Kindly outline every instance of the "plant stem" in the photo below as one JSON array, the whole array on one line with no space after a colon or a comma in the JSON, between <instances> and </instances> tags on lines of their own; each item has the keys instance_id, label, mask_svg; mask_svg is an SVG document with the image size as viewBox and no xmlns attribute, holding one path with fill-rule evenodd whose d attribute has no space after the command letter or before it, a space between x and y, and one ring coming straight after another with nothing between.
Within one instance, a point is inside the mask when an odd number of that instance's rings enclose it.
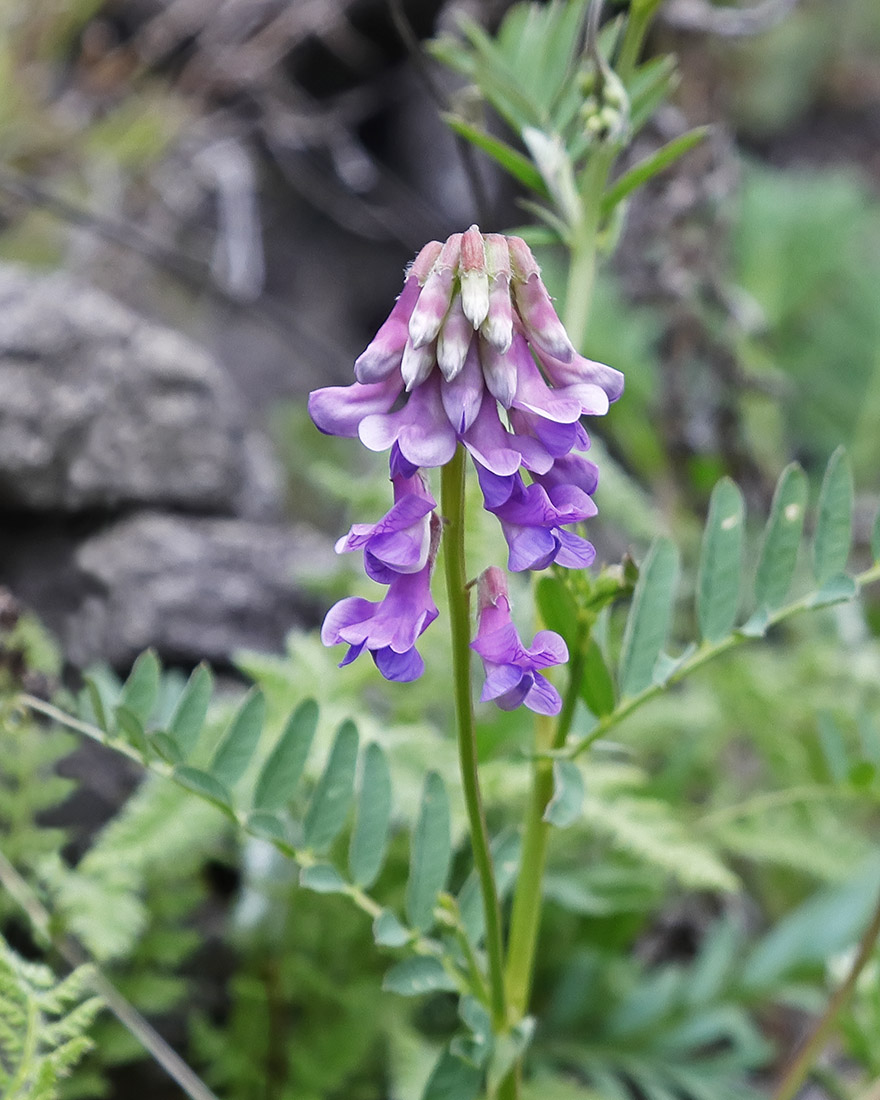
<instances>
[{"instance_id":1,"label":"plant stem","mask_svg":"<svg viewBox=\"0 0 880 1100\"><path fill-rule=\"evenodd\" d=\"M443 546L452 647L453 686L457 724L459 759L475 867L480 883L486 927L486 942L493 1023L497 1031L505 1031L508 1025L503 966L503 947L501 915L489 842L488 830L479 786L476 735L472 701L469 598L464 547L464 498L465 476L464 451L460 445L453 459L443 468L441 476L441 506L445 522Z\"/></svg>"},{"instance_id":2,"label":"plant stem","mask_svg":"<svg viewBox=\"0 0 880 1100\"><path fill-rule=\"evenodd\" d=\"M880 897L873 916L860 941L858 951L848 974L831 998L809 1037L787 1070L774 1094L773 1100L793 1100L808 1075L813 1064L820 1054L833 1028L839 1014L853 992L859 977L872 955L880 935Z\"/></svg>"},{"instance_id":3,"label":"plant stem","mask_svg":"<svg viewBox=\"0 0 880 1100\"><path fill-rule=\"evenodd\" d=\"M87 964L90 970L90 985L122 1024L142 1045L151 1056L192 1100L218 1100L215 1095L131 1004L124 998L80 947L70 939L53 933L50 913L4 854L0 851L0 882L27 915L33 927L52 944L69 965L76 968Z\"/></svg>"}]
</instances>

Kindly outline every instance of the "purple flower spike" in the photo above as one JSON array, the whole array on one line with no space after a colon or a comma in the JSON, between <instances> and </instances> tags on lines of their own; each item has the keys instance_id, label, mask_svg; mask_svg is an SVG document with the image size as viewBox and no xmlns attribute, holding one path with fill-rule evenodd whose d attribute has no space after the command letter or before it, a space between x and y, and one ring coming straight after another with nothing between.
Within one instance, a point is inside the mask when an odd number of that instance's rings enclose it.
<instances>
[{"instance_id":1,"label":"purple flower spike","mask_svg":"<svg viewBox=\"0 0 880 1100\"><path fill-rule=\"evenodd\" d=\"M428 381L414 390L405 406L395 412L368 416L360 422L358 433L365 446L374 451L384 451L396 442L403 457L415 467L441 467L452 459L457 443L456 432L449 422L441 401L439 375L432 375Z\"/></svg>"},{"instance_id":2,"label":"purple flower spike","mask_svg":"<svg viewBox=\"0 0 880 1100\"><path fill-rule=\"evenodd\" d=\"M452 380L441 385L441 399L449 421L460 437L470 429L479 413L483 400L483 376L480 365L476 339L472 339L462 368Z\"/></svg>"},{"instance_id":3,"label":"purple flower spike","mask_svg":"<svg viewBox=\"0 0 880 1100\"><path fill-rule=\"evenodd\" d=\"M372 415L387 413L403 389L403 382L398 372L381 381L364 384L358 382L346 387L328 387L316 390L310 394L308 406L311 419L324 434L356 438L362 420Z\"/></svg>"},{"instance_id":4,"label":"purple flower spike","mask_svg":"<svg viewBox=\"0 0 880 1100\"><path fill-rule=\"evenodd\" d=\"M493 565L481 575L478 582L479 625L476 638L470 646L482 657L486 678L480 701L494 701L501 709L512 710L523 704L536 713L552 716L560 712L562 702L559 693L537 670L567 662L569 653L563 639L553 631L542 631L535 635L531 649L524 647L512 622L506 580L501 570Z\"/></svg>"},{"instance_id":5,"label":"purple flower spike","mask_svg":"<svg viewBox=\"0 0 880 1100\"><path fill-rule=\"evenodd\" d=\"M336 542L336 553L364 550L367 574L378 582L388 584L392 582L394 573L412 573L420 571L427 563L431 541L430 514L436 506L436 502L429 492L421 473L410 477L392 477L395 504L382 519L374 524L354 524L347 535Z\"/></svg>"}]
</instances>

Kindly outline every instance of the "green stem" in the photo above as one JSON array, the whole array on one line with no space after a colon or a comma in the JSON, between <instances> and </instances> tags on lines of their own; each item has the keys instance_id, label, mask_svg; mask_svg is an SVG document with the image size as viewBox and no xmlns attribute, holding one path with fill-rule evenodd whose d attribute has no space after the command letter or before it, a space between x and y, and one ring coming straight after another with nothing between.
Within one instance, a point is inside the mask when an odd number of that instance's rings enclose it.
<instances>
[{"instance_id":1,"label":"green stem","mask_svg":"<svg viewBox=\"0 0 880 1100\"><path fill-rule=\"evenodd\" d=\"M773 1100L793 1100L807 1077L813 1064L820 1054L836 1022L838 1016L852 993L861 974L871 957L880 935L880 898L872 919L860 940L858 952L847 976L830 999L821 1017L796 1057L790 1065L774 1094Z\"/></svg>"},{"instance_id":2,"label":"green stem","mask_svg":"<svg viewBox=\"0 0 880 1100\"><path fill-rule=\"evenodd\" d=\"M486 929L486 941L493 1022L497 1031L506 1030L508 1024L503 965L503 945L501 915L489 842L489 836L479 785L475 726L472 701L469 598L464 547L464 498L465 476L464 451L460 445L452 461L443 468L441 476L441 506L445 522L443 545L452 648L453 687L457 723L459 760L475 865L481 889Z\"/></svg>"}]
</instances>

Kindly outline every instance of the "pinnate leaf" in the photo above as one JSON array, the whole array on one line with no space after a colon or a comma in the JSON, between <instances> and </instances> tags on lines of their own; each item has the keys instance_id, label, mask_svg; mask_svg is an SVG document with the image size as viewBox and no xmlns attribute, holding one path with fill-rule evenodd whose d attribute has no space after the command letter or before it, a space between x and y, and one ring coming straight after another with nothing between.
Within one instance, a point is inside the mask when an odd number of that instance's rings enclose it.
<instances>
[{"instance_id":1,"label":"pinnate leaf","mask_svg":"<svg viewBox=\"0 0 880 1100\"><path fill-rule=\"evenodd\" d=\"M231 795L224 785L208 772L182 763L174 768L173 778L181 785L216 805L229 815L235 817L231 810Z\"/></svg>"},{"instance_id":2,"label":"pinnate leaf","mask_svg":"<svg viewBox=\"0 0 880 1100\"><path fill-rule=\"evenodd\" d=\"M120 704L138 718L142 723L147 721L151 714L157 699L161 671L159 661L154 650L150 649L139 655L122 690Z\"/></svg>"}]
</instances>

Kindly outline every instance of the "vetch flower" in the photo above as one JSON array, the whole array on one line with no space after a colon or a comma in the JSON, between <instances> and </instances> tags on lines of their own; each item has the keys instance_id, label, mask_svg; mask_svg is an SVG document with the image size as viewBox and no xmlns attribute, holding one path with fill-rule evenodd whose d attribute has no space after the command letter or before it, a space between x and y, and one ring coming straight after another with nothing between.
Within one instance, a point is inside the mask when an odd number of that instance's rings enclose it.
<instances>
[{"instance_id":1,"label":"vetch flower","mask_svg":"<svg viewBox=\"0 0 880 1100\"><path fill-rule=\"evenodd\" d=\"M430 592L430 579L439 539L439 520L433 517L430 545L425 566L417 572L389 572L390 581L387 593L383 600L374 602L360 597L346 597L331 608L324 621L321 634L322 642L328 646L346 642L349 648L339 667L352 663L366 648L384 678L405 683L418 678L424 670L424 663L414 646L417 639L439 614Z\"/></svg>"},{"instance_id":2,"label":"vetch flower","mask_svg":"<svg viewBox=\"0 0 880 1100\"><path fill-rule=\"evenodd\" d=\"M421 474L415 471L411 476L391 475L394 489L394 504L387 514L375 524L354 524L347 535L338 540L335 547L337 553L363 550L365 567L368 576L380 583L391 584L395 573L413 573L421 571L427 564L431 541L431 528L430 515L437 506Z\"/></svg>"},{"instance_id":3,"label":"vetch flower","mask_svg":"<svg viewBox=\"0 0 880 1100\"><path fill-rule=\"evenodd\" d=\"M564 640L553 631L541 631L537 633L530 648L525 648L511 619L509 597L505 576L498 567L491 566L478 579L478 606L479 618L477 635L471 646L481 657L486 675L480 701L494 701L501 709L511 710L523 704L536 713L550 715L559 713L562 703L559 693L537 670L565 663L569 658Z\"/></svg>"}]
</instances>

